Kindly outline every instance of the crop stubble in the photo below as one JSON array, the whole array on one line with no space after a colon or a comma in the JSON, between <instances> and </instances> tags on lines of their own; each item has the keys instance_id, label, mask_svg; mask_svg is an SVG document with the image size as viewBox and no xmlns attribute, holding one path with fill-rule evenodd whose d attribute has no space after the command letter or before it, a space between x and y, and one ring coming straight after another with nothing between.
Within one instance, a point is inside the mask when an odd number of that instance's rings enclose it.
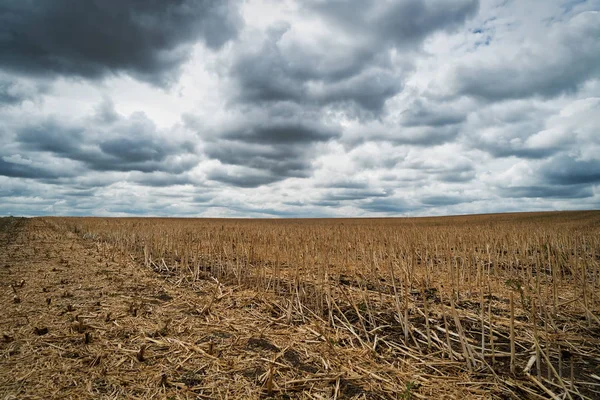
<instances>
[{"instance_id":1,"label":"crop stubble","mask_svg":"<svg viewBox=\"0 0 600 400\"><path fill-rule=\"evenodd\" d=\"M106 278L107 287L88 279L89 291L104 287L92 317L80 314L72 322L70 341L81 338L84 347L100 346L83 367L109 387L103 394L171 395L177 397L234 397L373 398L487 397L502 398L597 398L600 394L600 299L600 212L576 212L508 214L439 218L262 220L126 218L44 218L31 220L21 237L24 247L50 238L85 249L95 266L89 270ZM127 385L113 377L107 367L120 368L126 363L141 375ZM10 276L10 289L27 302L15 277ZM17 339L2 344L3 358L16 357L9 354ZM20 331L5 324L2 328L11 340ZM81 257L63 267L68 270L83 267ZM114 351L127 344L131 347L115 362ZM40 363L56 354L41 354L35 360ZM38 276L36 284L52 287L49 276L46 283ZM111 292L110 282L118 281L121 289ZM105 318L102 327L94 323L101 314ZM169 299L152 305L151 297ZM9 286L9 274L4 274L2 285ZM87 393L99 394L93 383ZM28 305L15 303L10 306L22 309Z\"/></svg>"}]
</instances>

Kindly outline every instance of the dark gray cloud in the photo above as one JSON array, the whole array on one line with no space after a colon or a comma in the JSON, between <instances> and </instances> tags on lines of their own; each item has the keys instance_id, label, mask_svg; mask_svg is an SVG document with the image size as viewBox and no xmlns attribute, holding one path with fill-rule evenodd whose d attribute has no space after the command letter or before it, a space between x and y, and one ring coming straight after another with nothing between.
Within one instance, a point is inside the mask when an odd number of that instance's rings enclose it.
<instances>
[{"instance_id":1,"label":"dark gray cloud","mask_svg":"<svg viewBox=\"0 0 600 400\"><path fill-rule=\"evenodd\" d=\"M230 131L222 132L221 139L229 141L240 141L246 143L279 145L296 144L295 145L329 140L338 134L334 131L309 121L301 122L293 120L274 120L262 122L260 125L243 127Z\"/></svg>"},{"instance_id":2,"label":"dark gray cloud","mask_svg":"<svg viewBox=\"0 0 600 400\"><path fill-rule=\"evenodd\" d=\"M554 185L562 185L573 186L585 184L600 184L600 160L596 159L586 160L579 160L568 155L560 155L545 162L541 169L542 178L548 183Z\"/></svg>"},{"instance_id":3,"label":"dark gray cloud","mask_svg":"<svg viewBox=\"0 0 600 400\"><path fill-rule=\"evenodd\" d=\"M93 137L88 129L83 126L64 126L59 122L50 120L34 126L25 126L17 132L17 140L23 150L31 152L48 152L57 157L81 162L86 165L88 169L99 171L133 171L152 172L157 171L182 172L196 165L193 159L181 159L177 156L193 153L193 146L188 143L173 144L152 134L154 129L145 116L138 115L119 132L124 136L111 138ZM174 155L177 159L168 159Z\"/></svg>"},{"instance_id":4,"label":"dark gray cloud","mask_svg":"<svg viewBox=\"0 0 600 400\"><path fill-rule=\"evenodd\" d=\"M207 138L204 150L208 158L220 160L221 165L211 169L207 175L208 179L242 187L255 187L280 181L290 177L305 178L310 176L315 145L337 139L342 129L327 127L320 122L325 111L337 112L362 120L382 117L387 100L402 91L406 72L411 68L408 53L418 50L425 38L433 32L456 28L477 11L478 1L457 0L443 11L438 2L410 0L384 5L376 1L358 4L351 2L326 3L310 2L302 5L316 18L334 28L331 34L321 37L318 46L302 38L302 32L287 22L276 23L267 30L258 43L242 40L234 45L226 73L233 81L235 90L228 106L242 114L242 121L232 129L226 127ZM457 126L465 116L450 117L443 111L439 117L429 116L429 123L420 124L407 122L407 127L384 127L378 132L359 132L354 143L377 138L378 134L384 140L423 145L446 142L458 134ZM400 49L407 53L406 62L394 60L393 49ZM366 198L368 196L338 194L341 200ZM350 20L355 29L349 29L346 20ZM353 15L344 15L350 9Z\"/></svg>"},{"instance_id":5,"label":"dark gray cloud","mask_svg":"<svg viewBox=\"0 0 600 400\"><path fill-rule=\"evenodd\" d=\"M423 205L436 207L441 206L445 206L459 204L472 201L472 199L466 196L452 195L436 195L432 196L426 196L420 199Z\"/></svg>"},{"instance_id":6,"label":"dark gray cloud","mask_svg":"<svg viewBox=\"0 0 600 400\"><path fill-rule=\"evenodd\" d=\"M367 201L358 206L361 210L378 213L401 214L415 210L415 206L411 205L402 199L392 198L376 198Z\"/></svg>"},{"instance_id":7,"label":"dark gray cloud","mask_svg":"<svg viewBox=\"0 0 600 400\"><path fill-rule=\"evenodd\" d=\"M349 54L335 57L327 54L311 54L313 50L294 43L286 47L281 44L281 36L268 35L265 39L263 45L254 51L241 49L234 59L229 72L235 81L237 89L235 103L261 103L266 104L286 101L293 102L309 107L333 106L341 108L353 115L359 115L363 112L378 115L382 110L386 100L399 92L403 86L401 71L394 71L389 64L389 55L383 54L378 55L358 49L351 48L347 49ZM316 58L323 58L322 62L308 63L302 60L312 60ZM279 35L285 34L284 30Z\"/></svg>"},{"instance_id":8,"label":"dark gray cloud","mask_svg":"<svg viewBox=\"0 0 600 400\"><path fill-rule=\"evenodd\" d=\"M373 215L381 216L581 208L597 208L600 203L600 112L600 27L599 0L526 2L461 0L189 0L25 1L9 0L0 3L0 213L59 214L287 217Z\"/></svg>"},{"instance_id":9,"label":"dark gray cloud","mask_svg":"<svg viewBox=\"0 0 600 400\"><path fill-rule=\"evenodd\" d=\"M42 93L46 92L48 90L48 86L43 83L33 82L29 82L7 74L3 74L0 70L0 107L18 105L27 100L34 100Z\"/></svg>"},{"instance_id":10,"label":"dark gray cloud","mask_svg":"<svg viewBox=\"0 0 600 400\"><path fill-rule=\"evenodd\" d=\"M474 144L483 150L495 157L512 157L510 156L529 159L544 159L550 157L562 148L559 146L533 147L526 145L525 140L529 136L535 133L531 131L529 132L520 132L524 136L521 138L513 138L509 139L499 136L497 140L477 140Z\"/></svg>"},{"instance_id":11,"label":"dark gray cloud","mask_svg":"<svg viewBox=\"0 0 600 400\"><path fill-rule=\"evenodd\" d=\"M57 170L52 168L48 168L48 166L36 165L30 162L27 163L11 161L8 157L2 157L0 160L0 175L2 176L24 178L30 178L46 180L55 180L58 178L68 176L73 176L73 171L65 170Z\"/></svg>"},{"instance_id":12,"label":"dark gray cloud","mask_svg":"<svg viewBox=\"0 0 600 400\"><path fill-rule=\"evenodd\" d=\"M339 189L362 190L369 190L369 183L364 180L359 180L355 178L351 177L344 177L341 179L327 179L327 181L317 184L316 187L321 188Z\"/></svg>"},{"instance_id":13,"label":"dark gray cloud","mask_svg":"<svg viewBox=\"0 0 600 400\"><path fill-rule=\"evenodd\" d=\"M162 85L171 80L179 65L188 57L191 46L196 40L202 40L210 48L217 48L236 36L242 22L234 1L206 0L147 1L143 0L114 0L92 1L62 0L35 2L24 0L7 0L0 3L0 67L22 74L42 75L55 74L96 78L112 73L125 72L143 80Z\"/></svg>"},{"instance_id":14,"label":"dark gray cloud","mask_svg":"<svg viewBox=\"0 0 600 400\"><path fill-rule=\"evenodd\" d=\"M319 201L315 201L310 203L312 205L318 207L325 207L336 208L341 207L342 203L338 201L320 200Z\"/></svg>"},{"instance_id":15,"label":"dark gray cloud","mask_svg":"<svg viewBox=\"0 0 600 400\"><path fill-rule=\"evenodd\" d=\"M182 185L192 185L196 183L195 181L185 174L169 173L170 172L156 171L158 172L144 173L134 172L127 180L132 183L144 186L155 187L166 187Z\"/></svg>"},{"instance_id":16,"label":"dark gray cloud","mask_svg":"<svg viewBox=\"0 0 600 400\"><path fill-rule=\"evenodd\" d=\"M90 188L92 189L71 190L67 190L60 193L64 196L71 197L82 197L87 198L92 196L97 192L96 188Z\"/></svg>"},{"instance_id":17,"label":"dark gray cloud","mask_svg":"<svg viewBox=\"0 0 600 400\"><path fill-rule=\"evenodd\" d=\"M599 124L600 97L585 98L569 101L566 107L558 107L540 106L538 102L523 100L512 100L482 107L477 113L473 113L464 127L463 136L467 145L486 152L495 158L505 158L512 157L531 160L545 160L567 154L580 154L583 150L591 155L600 142L598 134Z\"/></svg>"},{"instance_id":18,"label":"dark gray cloud","mask_svg":"<svg viewBox=\"0 0 600 400\"><path fill-rule=\"evenodd\" d=\"M329 191L321 196L322 201L336 202L343 201L349 201L360 200L370 198L381 198L390 196L393 193L384 190L362 189L338 189Z\"/></svg>"},{"instance_id":19,"label":"dark gray cloud","mask_svg":"<svg viewBox=\"0 0 600 400\"><path fill-rule=\"evenodd\" d=\"M359 36L371 37L374 41L402 48L412 47L419 44L430 34L437 31L451 29L458 27L469 17L473 16L479 9L479 0L411 0L389 1L367 0L311 0L306 3L311 8L327 18L332 23L346 31Z\"/></svg>"},{"instance_id":20,"label":"dark gray cloud","mask_svg":"<svg viewBox=\"0 0 600 400\"><path fill-rule=\"evenodd\" d=\"M20 103L24 98L22 96L15 92L12 83L8 82L4 82L0 81L0 106L16 104Z\"/></svg>"},{"instance_id":21,"label":"dark gray cloud","mask_svg":"<svg viewBox=\"0 0 600 400\"><path fill-rule=\"evenodd\" d=\"M470 167L464 168L451 169L447 171L442 172L438 174L440 181L448 183L464 183L472 181L476 178L476 171L471 165Z\"/></svg>"},{"instance_id":22,"label":"dark gray cloud","mask_svg":"<svg viewBox=\"0 0 600 400\"><path fill-rule=\"evenodd\" d=\"M353 149L352 158L357 167L362 170L377 169L393 170L396 166L404 160L406 156L406 150L402 151L393 151L385 152L376 150L372 150L367 147L371 144L363 142L362 145ZM364 185L364 187L368 187L368 183L359 181L358 183L355 178L351 179L345 180L339 184L360 185ZM393 146L389 146L387 144L379 144L382 146L388 147L393 149ZM374 136L372 140L377 140L377 136L373 135ZM348 186L349 188L353 188L355 186ZM355 188L361 188L359 186Z\"/></svg>"},{"instance_id":23,"label":"dark gray cloud","mask_svg":"<svg viewBox=\"0 0 600 400\"><path fill-rule=\"evenodd\" d=\"M255 187L293 177L306 177L310 175L312 161L316 144L329 141L339 136L337 129L320 122L316 114L304 113L301 109L293 108L284 113L275 107L265 114L260 110L244 113L231 127L223 127L213 135L205 138L204 152L209 158L219 160L222 166L213 168L208 175L209 179L240 187ZM187 123L192 127L198 125L191 122Z\"/></svg>"},{"instance_id":24,"label":"dark gray cloud","mask_svg":"<svg viewBox=\"0 0 600 400\"><path fill-rule=\"evenodd\" d=\"M281 23L270 28L261 46L241 46L233 60L229 72L237 84L236 101L244 103L290 101L310 106L329 106L340 109L352 116L366 118L380 115L387 100L402 91L405 72L392 62L390 50L396 48L406 52L416 50L427 36L434 32L458 26L478 10L478 0L454 0L450 2L411 0L403 0L394 2L364 1L310 1L303 4L317 18L336 28L332 35L323 37L318 48L311 47L297 38L289 24ZM351 45L345 44L345 37L350 38Z\"/></svg>"},{"instance_id":25,"label":"dark gray cloud","mask_svg":"<svg viewBox=\"0 0 600 400\"><path fill-rule=\"evenodd\" d=\"M575 186L570 187L560 186L550 186L546 185L542 186L536 185L534 186L517 186L501 188L500 193L501 197L520 198L549 198L572 199L576 199L585 198L593 196L592 188L588 186Z\"/></svg>"},{"instance_id":26,"label":"dark gray cloud","mask_svg":"<svg viewBox=\"0 0 600 400\"><path fill-rule=\"evenodd\" d=\"M60 187L67 188L78 191L81 191L106 188L118 182L125 181L126 173L110 171L87 171L81 170L75 175L70 177L68 176L63 176L52 182L46 182L57 185ZM65 159L59 159L61 163L65 163Z\"/></svg>"},{"instance_id":27,"label":"dark gray cloud","mask_svg":"<svg viewBox=\"0 0 600 400\"><path fill-rule=\"evenodd\" d=\"M206 145L205 153L210 157L219 160L222 164L248 168L258 171L263 171L270 179L279 180L289 177L305 177L310 165L310 160L305 152L308 150L297 145L278 145L274 146L268 143L263 144L249 145L240 141L219 141Z\"/></svg>"},{"instance_id":28,"label":"dark gray cloud","mask_svg":"<svg viewBox=\"0 0 600 400\"><path fill-rule=\"evenodd\" d=\"M476 172L474 164L467 158L460 156L448 157L444 162L434 159L424 158L405 162L402 167L417 171L442 182L451 183L463 183L472 180L476 177Z\"/></svg>"},{"instance_id":29,"label":"dark gray cloud","mask_svg":"<svg viewBox=\"0 0 600 400\"><path fill-rule=\"evenodd\" d=\"M276 182L286 178L284 176L277 175L266 171L258 171L248 168L242 168L231 171L224 168L214 168L207 173L207 179L227 184L228 185L244 188L254 188Z\"/></svg>"},{"instance_id":30,"label":"dark gray cloud","mask_svg":"<svg viewBox=\"0 0 600 400\"><path fill-rule=\"evenodd\" d=\"M84 142L85 137L83 127L70 127L62 124L58 121L51 119L38 124L26 125L20 128L17 134L16 141L25 149L31 151L37 151L54 153L59 156L66 156L66 158L76 159L81 157L80 153L85 153L85 150L80 147Z\"/></svg>"},{"instance_id":31,"label":"dark gray cloud","mask_svg":"<svg viewBox=\"0 0 600 400\"><path fill-rule=\"evenodd\" d=\"M454 125L463 123L466 119L467 116L465 112L448 107L442 104L428 103L420 99L416 99L408 109L402 113L402 125L408 127L427 126L437 128L443 127L449 125Z\"/></svg>"},{"instance_id":32,"label":"dark gray cloud","mask_svg":"<svg viewBox=\"0 0 600 400\"><path fill-rule=\"evenodd\" d=\"M536 161L537 165L529 176L524 177L529 184L510 185L498 187L498 192L502 197L521 198L576 199L590 198L594 196L594 187L600 184L600 159L582 159L573 155L562 153L542 161Z\"/></svg>"},{"instance_id":33,"label":"dark gray cloud","mask_svg":"<svg viewBox=\"0 0 600 400\"><path fill-rule=\"evenodd\" d=\"M318 102L327 104L331 103L341 109L346 110L350 114L364 117L370 114L377 115L381 113L387 100L401 91L403 84L401 76L394 72L379 68L371 68L362 72L358 75L343 81L333 83L314 93L313 96Z\"/></svg>"},{"instance_id":34,"label":"dark gray cloud","mask_svg":"<svg viewBox=\"0 0 600 400\"><path fill-rule=\"evenodd\" d=\"M0 177L0 198L19 197L31 196L37 193L35 189L21 180L6 178L8 177Z\"/></svg>"},{"instance_id":35,"label":"dark gray cloud","mask_svg":"<svg viewBox=\"0 0 600 400\"><path fill-rule=\"evenodd\" d=\"M509 50L511 54L503 54L501 48L498 54L494 54L494 49L490 49L489 59L479 59L475 63L463 64L454 71L456 93L473 96L491 101L509 99L526 98L534 96L553 97L563 93L572 93L587 80L600 77L600 44L600 11L589 11L575 15L567 24L557 24L549 28L549 35L537 38L519 51Z\"/></svg>"},{"instance_id":36,"label":"dark gray cloud","mask_svg":"<svg viewBox=\"0 0 600 400\"><path fill-rule=\"evenodd\" d=\"M547 119L553 115L547 110L537 107L528 101L519 100L517 101L506 101L487 106L481 105L479 110L471 115L470 119L463 127L463 132L469 145L473 147L484 151L496 158L507 157L517 157L527 159L544 159L554 154L564 148L564 144L559 142L542 144L530 142L530 138L546 129Z\"/></svg>"},{"instance_id":37,"label":"dark gray cloud","mask_svg":"<svg viewBox=\"0 0 600 400\"><path fill-rule=\"evenodd\" d=\"M196 203L206 203L211 201L214 197L214 195L209 193L202 193L204 194L195 195L193 198L193 202Z\"/></svg>"},{"instance_id":38,"label":"dark gray cloud","mask_svg":"<svg viewBox=\"0 0 600 400\"><path fill-rule=\"evenodd\" d=\"M371 141L379 141L388 142L394 145L434 146L454 141L461 131L459 124L451 124L437 127L424 125L414 126L404 126L399 123L384 123L386 124L362 125L345 131L344 142L352 147Z\"/></svg>"},{"instance_id":39,"label":"dark gray cloud","mask_svg":"<svg viewBox=\"0 0 600 400\"><path fill-rule=\"evenodd\" d=\"M25 121L14 133L13 146L2 151L4 162L0 174L7 176L18 176L30 178L58 178L58 174L44 168L30 166L31 162L20 155L25 153L29 159L35 160L42 157L81 163L80 172L86 169L97 171L131 171L152 172L159 171L178 174L190 169L197 164L198 158L195 154L195 146L190 140L172 135L166 137L144 113L135 113L128 117L117 115L109 102L102 107L105 114L115 114L109 121L99 119L95 116L70 123L63 122L55 118L46 118L39 121ZM71 176L72 172L63 168L60 176ZM11 159L15 162L5 162Z\"/></svg>"}]
</instances>

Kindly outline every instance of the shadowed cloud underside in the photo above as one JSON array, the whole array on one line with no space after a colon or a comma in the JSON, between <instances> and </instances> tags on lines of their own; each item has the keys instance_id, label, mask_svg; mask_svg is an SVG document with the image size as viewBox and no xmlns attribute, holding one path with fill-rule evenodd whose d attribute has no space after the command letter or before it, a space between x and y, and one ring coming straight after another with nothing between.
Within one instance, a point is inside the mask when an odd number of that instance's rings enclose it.
<instances>
[{"instance_id":1,"label":"shadowed cloud underside","mask_svg":"<svg viewBox=\"0 0 600 400\"><path fill-rule=\"evenodd\" d=\"M0 5L0 214L130 215L288 217L428 215L564 209L600 208L600 57L600 1L408 0L315 0L91 1L61 0L46 2L7 0Z\"/></svg>"}]
</instances>

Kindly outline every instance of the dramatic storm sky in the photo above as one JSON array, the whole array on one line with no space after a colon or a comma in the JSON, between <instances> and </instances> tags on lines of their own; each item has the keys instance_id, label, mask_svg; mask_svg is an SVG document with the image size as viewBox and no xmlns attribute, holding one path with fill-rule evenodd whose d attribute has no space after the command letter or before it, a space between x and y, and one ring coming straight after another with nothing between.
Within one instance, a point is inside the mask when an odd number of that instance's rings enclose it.
<instances>
[{"instance_id":1,"label":"dramatic storm sky","mask_svg":"<svg viewBox=\"0 0 600 400\"><path fill-rule=\"evenodd\" d=\"M269 217L437 215L490 212L600 208L600 1L510 0L173 0L51 0L1 0L0 5L0 215L121 215Z\"/></svg>"}]
</instances>

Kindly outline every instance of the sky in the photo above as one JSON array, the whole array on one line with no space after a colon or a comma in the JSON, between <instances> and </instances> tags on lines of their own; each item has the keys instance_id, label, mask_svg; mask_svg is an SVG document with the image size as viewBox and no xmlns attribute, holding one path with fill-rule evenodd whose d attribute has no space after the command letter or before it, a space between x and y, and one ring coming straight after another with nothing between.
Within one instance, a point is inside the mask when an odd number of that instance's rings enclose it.
<instances>
[{"instance_id":1,"label":"sky","mask_svg":"<svg viewBox=\"0 0 600 400\"><path fill-rule=\"evenodd\" d=\"M172 0L55 0L51 1L7 0L0 1L0 215L64 215L225 217L385 217L600 208L600 0Z\"/></svg>"}]
</instances>

